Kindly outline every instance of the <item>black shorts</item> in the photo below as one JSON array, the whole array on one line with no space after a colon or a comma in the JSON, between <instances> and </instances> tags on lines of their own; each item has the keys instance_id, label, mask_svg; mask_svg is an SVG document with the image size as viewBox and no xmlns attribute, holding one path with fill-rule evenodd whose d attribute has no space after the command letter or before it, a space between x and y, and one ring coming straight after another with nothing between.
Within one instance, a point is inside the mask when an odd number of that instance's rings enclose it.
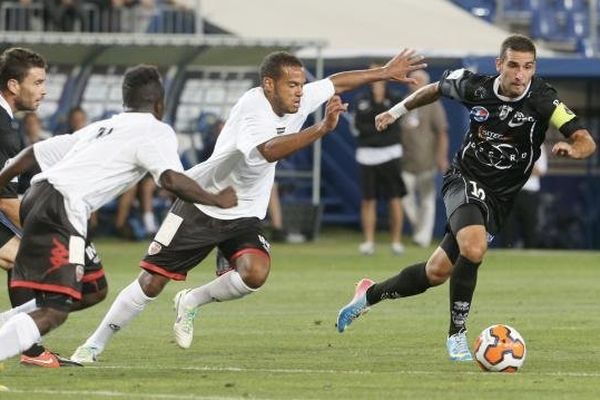
<instances>
[{"instance_id":1,"label":"black shorts","mask_svg":"<svg viewBox=\"0 0 600 400\"><path fill-rule=\"evenodd\" d=\"M21 215L24 222L23 229L23 235L12 274L11 287L23 287L45 292L59 293L77 300L81 300L83 280L85 273L84 269L86 248L86 240L75 229L68 220L64 206L63 196L48 182L43 181L33 184L21 204ZM88 280L92 281L104 277L99 262L100 270L96 270L88 275Z\"/></svg>"},{"instance_id":2,"label":"black shorts","mask_svg":"<svg viewBox=\"0 0 600 400\"><path fill-rule=\"evenodd\" d=\"M407 191L403 180L400 159L398 158L382 164L374 165L360 165L361 173L361 183L363 200L372 200L380 196L386 199L396 198L400 198L406 195Z\"/></svg>"},{"instance_id":3,"label":"black shorts","mask_svg":"<svg viewBox=\"0 0 600 400\"><path fill-rule=\"evenodd\" d=\"M455 168L450 168L444 176L442 190L447 219L450 220L453 214L461 205L468 204L475 204L480 207L484 216L486 231L492 235L497 234L502 227L507 217L510 210L510 204L504 202L498 201L490 191L485 189L483 185L479 181L463 176L459 169Z\"/></svg>"},{"instance_id":4,"label":"black shorts","mask_svg":"<svg viewBox=\"0 0 600 400\"><path fill-rule=\"evenodd\" d=\"M16 227L4 213L0 211L0 248L3 246L14 237L20 237L21 233L20 229Z\"/></svg>"},{"instance_id":5,"label":"black shorts","mask_svg":"<svg viewBox=\"0 0 600 400\"><path fill-rule=\"evenodd\" d=\"M231 265L235 265L235 260L243 254L251 252L270 257L270 244L263 234L260 220L256 218L242 218L231 220L222 220L210 217L202 212L195 205L177 199L161 226L140 264L141 268L153 273L159 274L174 280L185 280L187 273L205 258L217 246Z\"/></svg>"}]
</instances>

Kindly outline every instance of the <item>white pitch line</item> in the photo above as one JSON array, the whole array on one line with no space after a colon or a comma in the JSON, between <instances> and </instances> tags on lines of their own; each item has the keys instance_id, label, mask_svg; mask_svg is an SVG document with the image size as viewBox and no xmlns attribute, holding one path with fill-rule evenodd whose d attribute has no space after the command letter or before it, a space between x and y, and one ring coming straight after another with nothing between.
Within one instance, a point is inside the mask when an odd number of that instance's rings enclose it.
<instances>
[{"instance_id":1,"label":"white pitch line","mask_svg":"<svg viewBox=\"0 0 600 400\"><path fill-rule=\"evenodd\" d=\"M118 398L120 397L128 399L135 398L165 400L236 400L247 399L243 397L204 396L190 395L158 394L124 392L110 391L97 391L75 390L38 390L40 389L29 390L9 389L8 393L44 394L51 395L66 395L89 396L101 397ZM267 400L269 399L263 398L261 400Z\"/></svg>"},{"instance_id":2,"label":"white pitch line","mask_svg":"<svg viewBox=\"0 0 600 400\"><path fill-rule=\"evenodd\" d=\"M428 375L447 374L449 371L436 371L403 370L383 371L359 370L308 369L283 369L261 368L223 367L199 366L177 367L137 366L109 365L103 366L97 365L86 365L85 368L94 369L151 370L174 370L189 371L212 372L236 372L247 373L260 372L290 374L334 374L357 375L367 375L384 373L404 375ZM584 378L600 378L600 372L596 373L578 372L533 372L527 371L525 375L530 376L565 377ZM479 375L486 374L482 371L458 371L457 373L463 375ZM491 373L486 375L506 376L506 374L495 374Z\"/></svg>"}]
</instances>

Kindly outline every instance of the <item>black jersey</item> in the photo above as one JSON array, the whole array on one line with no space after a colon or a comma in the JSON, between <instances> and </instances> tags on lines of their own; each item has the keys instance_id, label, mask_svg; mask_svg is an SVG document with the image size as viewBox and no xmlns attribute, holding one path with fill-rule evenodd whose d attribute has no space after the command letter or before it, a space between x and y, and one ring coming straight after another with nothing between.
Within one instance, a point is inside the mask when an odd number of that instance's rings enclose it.
<instances>
[{"instance_id":1,"label":"black jersey","mask_svg":"<svg viewBox=\"0 0 600 400\"><path fill-rule=\"evenodd\" d=\"M358 147L384 147L400 144L400 127L398 123L393 123L381 132L377 131L374 122L377 115L386 111L401 99L386 91L384 100L381 104L375 102L371 93L366 93L360 96L356 101L355 126L359 132L358 140Z\"/></svg>"},{"instance_id":2,"label":"black jersey","mask_svg":"<svg viewBox=\"0 0 600 400\"><path fill-rule=\"evenodd\" d=\"M530 176L534 163L539 157L548 127L551 122L566 138L579 129L583 129L580 119L576 116L560 101L554 88L535 75L529 86L522 96L514 99L501 96L498 91L499 83L498 76L489 76L476 74L464 69L446 71L440 81L440 90L442 95L459 101L470 111L470 124L461 148L453 160L453 166L458 169L468 178L473 178L483 185L486 193L492 193L499 201L510 202Z\"/></svg>"},{"instance_id":3,"label":"black jersey","mask_svg":"<svg viewBox=\"0 0 600 400\"><path fill-rule=\"evenodd\" d=\"M14 121L3 107L0 107L0 169L4 166L9 159L17 155L24 147L23 142ZM0 190L0 198L16 198L18 182L16 178Z\"/></svg>"}]
</instances>

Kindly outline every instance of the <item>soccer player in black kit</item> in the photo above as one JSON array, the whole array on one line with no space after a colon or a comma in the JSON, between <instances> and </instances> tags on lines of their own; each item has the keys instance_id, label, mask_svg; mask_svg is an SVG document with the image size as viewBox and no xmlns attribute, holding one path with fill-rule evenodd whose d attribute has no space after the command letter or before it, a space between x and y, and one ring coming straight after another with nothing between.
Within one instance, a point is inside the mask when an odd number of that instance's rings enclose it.
<instances>
[{"instance_id":1,"label":"soccer player in black kit","mask_svg":"<svg viewBox=\"0 0 600 400\"><path fill-rule=\"evenodd\" d=\"M552 151L557 156L579 159L589 157L596 149L595 142L578 117L563 104L552 87L535 75L536 59L535 44L525 36L511 35L502 43L500 55L496 60L497 75L491 76L479 75L464 69L445 72L440 80L422 88L375 119L376 128L380 131L408 111L433 102L444 96L459 101L470 110L470 125L462 146L444 177L442 191L447 217L447 232L442 241L427 261L404 268L399 274L379 283L364 279L359 282L353 300L339 311L337 322L338 331L343 332L349 324L369 307L383 300L417 295L450 279L450 323L447 344L450 361L472 361L466 334L466 324L476 284L478 269L486 252L488 240L499 231L510 211L514 198L528 178L537 159L549 125L556 127L567 139L554 144Z\"/></svg>"}]
</instances>

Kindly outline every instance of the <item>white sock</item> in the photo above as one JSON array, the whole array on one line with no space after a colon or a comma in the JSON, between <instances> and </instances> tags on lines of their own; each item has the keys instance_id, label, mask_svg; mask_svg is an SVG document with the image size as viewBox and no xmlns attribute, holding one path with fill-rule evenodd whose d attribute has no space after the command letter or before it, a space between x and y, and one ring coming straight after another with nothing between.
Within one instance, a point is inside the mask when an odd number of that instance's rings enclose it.
<instances>
[{"instance_id":1,"label":"white sock","mask_svg":"<svg viewBox=\"0 0 600 400\"><path fill-rule=\"evenodd\" d=\"M0 361L16 355L29 348L41 339L40 331L32 318L27 314L23 313L19 313L8 320L0 329Z\"/></svg>"},{"instance_id":2,"label":"white sock","mask_svg":"<svg viewBox=\"0 0 600 400\"><path fill-rule=\"evenodd\" d=\"M186 294L183 299L183 305L189 307L193 308L215 301L224 301L238 299L257 290L249 287L245 284L237 271L233 270L220 276L214 280L200 287L193 289Z\"/></svg>"},{"instance_id":3,"label":"white sock","mask_svg":"<svg viewBox=\"0 0 600 400\"><path fill-rule=\"evenodd\" d=\"M136 316L142 312L146 305L154 299L145 295L137 279L121 291L111 306L111 307L94 333L86 340L85 345L95 347L98 354L103 350L112 336L130 323Z\"/></svg>"},{"instance_id":4,"label":"white sock","mask_svg":"<svg viewBox=\"0 0 600 400\"><path fill-rule=\"evenodd\" d=\"M38 309L35 298L29 301L4 312L0 313L0 327L7 321L14 316L21 312L27 314L37 309Z\"/></svg>"},{"instance_id":5,"label":"white sock","mask_svg":"<svg viewBox=\"0 0 600 400\"><path fill-rule=\"evenodd\" d=\"M143 213L143 220L144 226L147 232L150 233L156 233L158 229L153 212L148 211Z\"/></svg>"}]
</instances>

